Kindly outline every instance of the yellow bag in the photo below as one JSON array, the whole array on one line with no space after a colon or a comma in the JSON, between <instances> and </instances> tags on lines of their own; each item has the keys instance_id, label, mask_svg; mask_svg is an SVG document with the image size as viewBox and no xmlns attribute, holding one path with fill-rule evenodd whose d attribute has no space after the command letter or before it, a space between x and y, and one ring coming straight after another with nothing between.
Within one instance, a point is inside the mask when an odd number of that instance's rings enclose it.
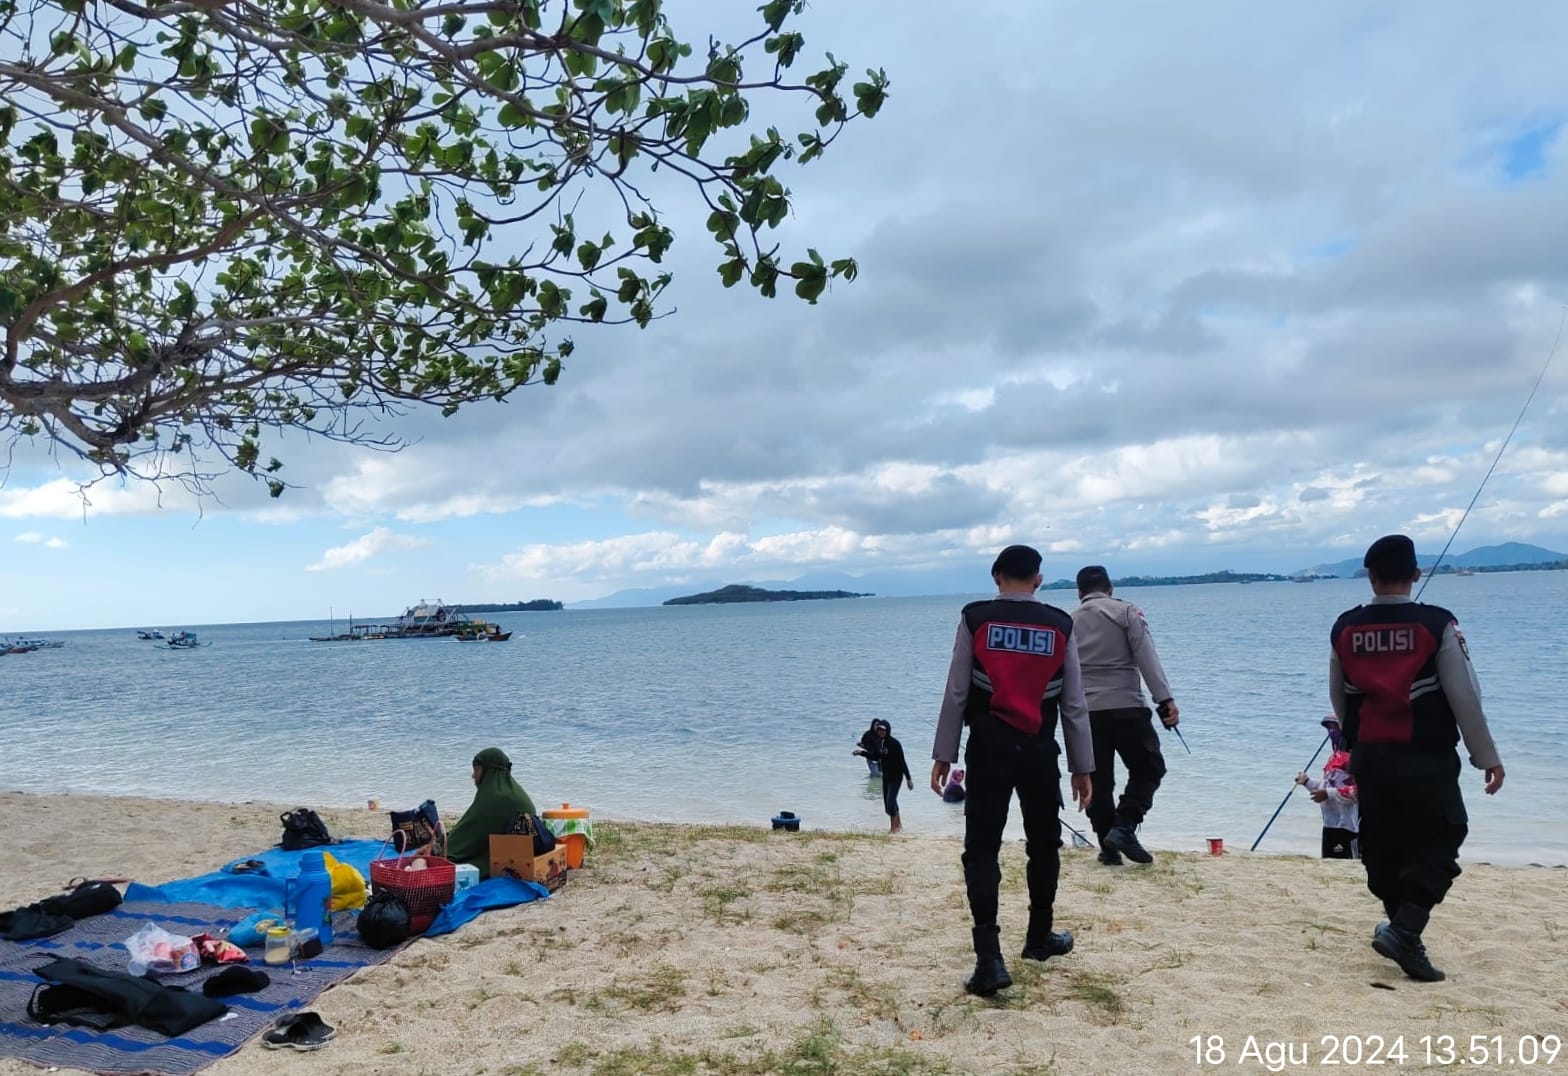
<instances>
[{"instance_id":1,"label":"yellow bag","mask_svg":"<svg viewBox=\"0 0 1568 1076\"><path fill-rule=\"evenodd\" d=\"M351 865L339 861L328 852L323 851L323 859L332 879L332 890L331 905L333 912L363 908L367 899L367 887L363 875Z\"/></svg>"}]
</instances>

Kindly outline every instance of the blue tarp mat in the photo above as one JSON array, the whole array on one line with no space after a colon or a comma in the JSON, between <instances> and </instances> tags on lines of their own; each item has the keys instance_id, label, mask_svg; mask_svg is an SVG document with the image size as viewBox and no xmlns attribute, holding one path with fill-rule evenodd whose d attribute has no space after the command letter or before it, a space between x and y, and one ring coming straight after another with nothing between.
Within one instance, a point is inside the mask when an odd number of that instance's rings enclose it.
<instances>
[{"instance_id":1,"label":"blue tarp mat","mask_svg":"<svg viewBox=\"0 0 1568 1076\"><path fill-rule=\"evenodd\" d=\"M231 862L238 863L250 859L262 860L264 872L236 874L221 870L156 886L132 882L124 893L128 901L149 902L198 902L225 908L242 908L282 912L287 880L299 874L300 858L308 851L326 851L342 862L352 865L369 881L369 863L380 856L384 843L372 840L348 840L315 849L291 851L273 848Z\"/></svg>"}]
</instances>

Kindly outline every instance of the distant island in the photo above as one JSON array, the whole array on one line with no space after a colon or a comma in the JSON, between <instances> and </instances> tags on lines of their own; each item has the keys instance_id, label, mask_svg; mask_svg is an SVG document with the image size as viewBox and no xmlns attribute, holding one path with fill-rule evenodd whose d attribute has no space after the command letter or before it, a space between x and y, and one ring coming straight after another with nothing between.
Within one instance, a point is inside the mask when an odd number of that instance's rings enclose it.
<instances>
[{"instance_id":1,"label":"distant island","mask_svg":"<svg viewBox=\"0 0 1568 1076\"><path fill-rule=\"evenodd\" d=\"M661 604L666 606L814 600L839 599L865 597L874 595L838 590L820 591L769 590L746 585L728 585L718 590L668 599Z\"/></svg>"},{"instance_id":2,"label":"distant island","mask_svg":"<svg viewBox=\"0 0 1568 1076\"><path fill-rule=\"evenodd\" d=\"M564 607L562 602L548 599L538 599L529 601L509 603L465 604L458 606L462 611L472 613L487 613L533 611L561 611Z\"/></svg>"},{"instance_id":3,"label":"distant island","mask_svg":"<svg viewBox=\"0 0 1568 1076\"><path fill-rule=\"evenodd\" d=\"M1470 550L1446 560L1433 571L1434 554L1418 554L1418 562L1424 574L1451 575L1468 575L1504 572L1568 570L1568 555L1523 543L1507 543ZM1116 587L1164 586L1224 583L1293 582L1308 583L1321 579L1364 578L1367 574L1358 557L1321 565L1288 574L1272 573L1243 573L1226 570L1194 575L1170 576L1132 576L1112 580ZM1041 586L1048 590L1067 590L1076 588L1075 580L1058 579Z\"/></svg>"}]
</instances>

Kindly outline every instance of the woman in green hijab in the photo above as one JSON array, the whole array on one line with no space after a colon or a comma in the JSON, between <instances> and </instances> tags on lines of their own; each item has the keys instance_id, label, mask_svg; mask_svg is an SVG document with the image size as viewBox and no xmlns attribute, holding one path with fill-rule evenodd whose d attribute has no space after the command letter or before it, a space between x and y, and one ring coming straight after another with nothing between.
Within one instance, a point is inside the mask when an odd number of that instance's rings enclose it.
<instances>
[{"instance_id":1,"label":"woman in green hijab","mask_svg":"<svg viewBox=\"0 0 1568 1076\"><path fill-rule=\"evenodd\" d=\"M475 865L483 879L489 877L489 837L494 834L504 834L509 824L519 813L536 814L534 804L526 792L511 776L512 765L507 755L498 748L492 747L479 752L473 759L473 780L477 790L473 802L448 833L447 857L454 862Z\"/></svg>"}]
</instances>

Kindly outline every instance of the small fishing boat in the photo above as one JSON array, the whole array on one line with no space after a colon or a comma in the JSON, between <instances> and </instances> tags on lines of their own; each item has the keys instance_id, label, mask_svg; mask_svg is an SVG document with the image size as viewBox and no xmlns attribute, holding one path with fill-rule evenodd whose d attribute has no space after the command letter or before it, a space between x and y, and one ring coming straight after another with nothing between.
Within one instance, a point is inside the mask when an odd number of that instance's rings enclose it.
<instances>
[{"instance_id":1,"label":"small fishing boat","mask_svg":"<svg viewBox=\"0 0 1568 1076\"><path fill-rule=\"evenodd\" d=\"M459 642L474 641L505 642L511 638L512 632L500 630L499 625L482 621L474 621L455 633L455 637Z\"/></svg>"},{"instance_id":2,"label":"small fishing boat","mask_svg":"<svg viewBox=\"0 0 1568 1076\"><path fill-rule=\"evenodd\" d=\"M203 643L198 640L197 633L182 631L173 632L166 640L166 647L173 649L192 649L204 646L211 646L210 642Z\"/></svg>"},{"instance_id":3,"label":"small fishing boat","mask_svg":"<svg viewBox=\"0 0 1568 1076\"><path fill-rule=\"evenodd\" d=\"M64 642L59 640L37 639L21 637L0 639L0 649L14 653L21 653L47 649L57 649L64 646Z\"/></svg>"},{"instance_id":4,"label":"small fishing boat","mask_svg":"<svg viewBox=\"0 0 1568 1076\"><path fill-rule=\"evenodd\" d=\"M140 640L163 640L164 636L162 632L156 629L149 629L145 630L139 629L136 632L136 637Z\"/></svg>"}]
</instances>

